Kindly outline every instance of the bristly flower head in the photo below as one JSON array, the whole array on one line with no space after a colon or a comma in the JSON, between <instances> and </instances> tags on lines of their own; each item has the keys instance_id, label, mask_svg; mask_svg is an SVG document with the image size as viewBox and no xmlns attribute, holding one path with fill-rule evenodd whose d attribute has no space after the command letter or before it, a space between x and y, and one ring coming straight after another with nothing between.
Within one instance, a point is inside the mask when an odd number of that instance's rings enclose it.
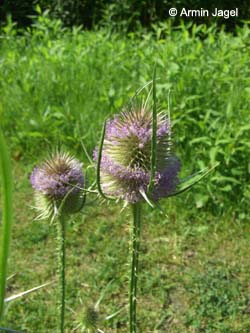
<instances>
[{"instance_id":1,"label":"bristly flower head","mask_svg":"<svg viewBox=\"0 0 250 333\"><path fill-rule=\"evenodd\" d=\"M36 208L40 213L39 218L47 218L51 217L57 212L62 204L62 212L70 214L79 211L82 207L84 203L84 196L81 189L84 187L84 178L82 170L82 164L78 160L66 153L57 152L50 158L45 161L39 166L35 167L30 177L30 179L32 186L35 190L36 198Z\"/></svg>"},{"instance_id":2,"label":"bristly flower head","mask_svg":"<svg viewBox=\"0 0 250 333\"><path fill-rule=\"evenodd\" d=\"M105 137L103 142L102 157L100 166L101 184L104 194L114 197L117 197L131 203L135 203L141 201L147 192L151 173L151 155L152 121L152 112L144 106L140 106L132 105L132 107L124 111L119 115L115 115L113 119L107 121ZM170 195L175 189L178 183L178 179L177 175L180 170L180 162L176 157L172 156L170 135L171 133L171 126L170 122L165 113L161 112L157 114L156 144L156 151L155 176L153 182L153 188L152 193L148 194L150 199L154 201ZM98 161L98 147L94 152L94 159Z\"/></svg>"}]
</instances>

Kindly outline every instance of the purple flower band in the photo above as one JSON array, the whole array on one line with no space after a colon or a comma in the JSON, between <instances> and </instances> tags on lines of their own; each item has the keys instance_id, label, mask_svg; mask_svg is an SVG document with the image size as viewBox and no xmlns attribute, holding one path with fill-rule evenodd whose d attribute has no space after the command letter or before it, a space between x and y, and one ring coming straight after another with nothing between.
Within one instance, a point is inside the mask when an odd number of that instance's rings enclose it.
<instances>
[{"instance_id":1,"label":"purple flower band","mask_svg":"<svg viewBox=\"0 0 250 333\"><path fill-rule=\"evenodd\" d=\"M152 125L152 116L146 109L128 111L116 116L107 122L105 137L103 147L101 165L101 180L103 191L108 195L118 197L131 203L135 203L143 199L141 192L147 192L150 179L150 165L151 147ZM170 155L170 138L171 128L169 120L165 117L163 113L157 115L157 152L156 171L153 190L151 194L151 199L154 200L169 196L175 189L178 182L178 174L180 170L180 161L175 157ZM96 148L94 152L94 160L97 161L98 157L98 149Z\"/></svg>"},{"instance_id":2,"label":"purple flower band","mask_svg":"<svg viewBox=\"0 0 250 333\"><path fill-rule=\"evenodd\" d=\"M65 155L65 158L58 159L48 161L40 166L39 167L35 167L30 177L30 181L34 189L39 192L54 199L62 199L70 190L72 194L78 193L84 184L84 179L83 174L81 170L82 164L76 160L71 158L67 155Z\"/></svg>"}]
</instances>

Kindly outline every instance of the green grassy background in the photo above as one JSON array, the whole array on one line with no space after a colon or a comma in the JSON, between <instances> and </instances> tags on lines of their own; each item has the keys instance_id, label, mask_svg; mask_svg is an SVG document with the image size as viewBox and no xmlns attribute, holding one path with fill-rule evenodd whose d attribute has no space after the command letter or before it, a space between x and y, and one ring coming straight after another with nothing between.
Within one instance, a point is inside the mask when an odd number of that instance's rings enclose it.
<instances>
[{"instance_id":1,"label":"green grassy background","mask_svg":"<svg viewBox=\"0 0 250 333\"><path fill-rule=\"evenodd\" d=\"M118 112L139 87L151 79L155 62L158 74L157 91L159 104L166 109L168 92L172 92L171 113L173 122L175 149L182 162L182 176L187 175L205 166L221 162L215 172L187 194L164 201L162 205L168 216L153 212L146 206L143 225L139 305L139 332L181 332L246 333L250 332L249 309L249 227L247 223L250 197L249 166L250 47L249 42L250 29L246 26L238 29L234 35L203 26L171 28L170 23L161 24L150 33L131 33L127 36L112 33L107 29L94 31L68 30L62 27L59 21L52 21L45 14L34 21L33 26L20 34L11 23L2 29L0 55L0 121L12 153L15 183L15 220L9 274L17 273L9 282L8 295L56 279L55 228L44 221L34 221L35 215L31 208L33 200L28 178L33 166L44 158L52 148L61 143L87 164L80 141L82 140L91 154L99 137L103 120L109 115ZM85 306L96 302L100 293L110 280L114 279L101 304L101 315L108 315L127 305L128 265L128 251L130 212L126 210L121 214L119 205L102 205L90 197L84 212L69 221L67 233L68 264L67 279L67 332L72 332L83 320ZM54 332L56 325L56 284L9 305L3 324L29 332ZM127 314L126 308L118 317L99 326L107 332L126 332Z\"/></svg>"}]
</instances>

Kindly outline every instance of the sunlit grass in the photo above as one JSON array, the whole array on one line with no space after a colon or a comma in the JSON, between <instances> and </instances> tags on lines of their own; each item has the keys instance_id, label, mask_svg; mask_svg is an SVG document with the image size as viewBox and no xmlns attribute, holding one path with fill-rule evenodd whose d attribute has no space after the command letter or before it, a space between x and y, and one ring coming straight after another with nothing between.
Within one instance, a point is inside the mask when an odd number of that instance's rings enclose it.
<instances>
[{"instance_id":1,"label":"sunlit grass","mask_svg":"<svg viewBox=\"0 0 250 333\"><path fill-rule=\"evenodd\" d=\"M170 199L165 208L168 218L145 207L141 243L140 287L138 293L138 319L139 329L144 332L153 332L156 326L159 333L164 333L168 328L171 333L193 332L195 327L204 327L214 333L231 332L244 332L249 326L248 313L250 268L248 260L249 246L249 226L243 223L235 222L232 217L217 219L209 212L197 214L196 208L189 211L182 208L185 195ZM67 281L66 296L66 332L72 332L83 320L85 307L96 303L106 285L113 280L100 306L100 316L107 316L124 307L123 311L112 320L100 326L106 332L127 332L127 292L129 280L128 268L129 262L128 253L130 210L120 213L120 205L93 205L92 198L88 198L84 212L74 218L67 228ZM17 217L14 229L9 274L17 273L9 282L7 296L40 284L46 281L56 280L56 276L55 227L41 221L34 221L35 215L30 209L32 194L26 172L27 166L16 162L14 170L17 176L15 209ZM56 283L36 293L10 303L2 325L29 332L44 333L44 326L49 333L55 331L57 314ZM222 297L221 286L225 286L225 292L230 302L230 308L224 316L213 296L218 294L218 302L226 302ZM211 281L212 285L211 294L205 294L203 290ZM214 314L209 318L204 314L208 311ZM225 274L227 281L220 280Z\"/></svg>"}]
</instances>

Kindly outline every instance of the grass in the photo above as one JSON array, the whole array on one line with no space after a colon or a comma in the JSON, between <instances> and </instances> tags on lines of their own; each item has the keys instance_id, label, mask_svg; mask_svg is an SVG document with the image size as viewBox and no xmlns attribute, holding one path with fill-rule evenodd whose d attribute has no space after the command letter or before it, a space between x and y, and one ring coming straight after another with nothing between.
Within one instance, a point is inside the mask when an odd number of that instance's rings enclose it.
<instances>
[{"instance_id":1,"label":"grass","mask_svg":"<svg viewBox=\"0 0 250 333\"><path fill-rule=\"evenodd\" d=\"M153 213L151 209L144 207L144 217L142 221L142 231L138 310L139 326L141 332L206 332L249 332L249 284L250 272L248 259L249 247L249 225L226 218L217 221L210 213L198 215L195 210L184 212L181 208L185 195L177 199L170 199L165 209L170 212L168 217ZM128 251L130 211L120 214L121 207L115 205L94 207L90 198L83 213L73 218L67 226L67 275L66 332L72 332L80 322L83 326L85 307L95 304L101 292L110 281L114 280L109 287L100 306L101 315L107 316L127 305L129 274L128 266L129 262ZM28 208L32 203L32 194L27 177L26 167L19 163L14 166L19 189L15 192L16 226L14 232L10 262L10 274L17 273L8 283L8 293L14 293L50 281L56 280L56 255L55 244L56 228L43 221L34 221L34 213ZM33 331L43 333L46 326L46 332L54 332L56 327L56 284L52 284L45 289L10 304L2 325L22 330L26 332ZM124 309L118 316L111 321L100 325L106 332L126 332L128 310Z\"/></svg>"},{"instance_id":2,"label":"grass","mask_svg":"<svg viewBox=\"0 0 250 333\"><path fill-rule=\"evenodd\" d=\"M19 34L11 24L2 31L0 55L0 119L12 153L15 181L15 223L11 252L9 274L15 274L8 282L8 294L13 294L56 279L55 226L39 221L34 221L35 215L32 210L33 198L28 178L33 166L47 154L48 150L62 143L68 149L75 152L81 160L85 160L81 145L82 139L90 154L98 141L103 121L108 115L118 112L136 90L152 78L154 64L157 63L157 101L167 110L167 95L171 89L171 110L177 154L182 160L183 176L214 163L221 162L216 172L188 193L163 202L163 209L168 213L168 217L145 207L142 229L138 314L140 332L245 333L250 332L249 309L249 226L246 222L250 196L249 179L249 145L250 69L249 28L245 26L232 35L222 31L217 34L213 28L200 27L172 29L168 23L159 25L157 33L121 35L111 34L106 30L80 32L76 27L71 31L62 29L59 21L52 21L44 14L36 20L31 30ZM101 318L124 308L118 316L100 325L106 332L126 332L128 317L127 303L129 274L128 248L130 215L127 210L120 214L121 207L113 203L108 206L97 204L93 197L89 197L84 212L74 217L67 225L67 277L66 332L72 332L83 324L86 307L95 304L104 288L112 281L100 306ZM28 332L54 332L56 327L56 283L9 305L2 325Z\"/></svg>"}]
</instances>

